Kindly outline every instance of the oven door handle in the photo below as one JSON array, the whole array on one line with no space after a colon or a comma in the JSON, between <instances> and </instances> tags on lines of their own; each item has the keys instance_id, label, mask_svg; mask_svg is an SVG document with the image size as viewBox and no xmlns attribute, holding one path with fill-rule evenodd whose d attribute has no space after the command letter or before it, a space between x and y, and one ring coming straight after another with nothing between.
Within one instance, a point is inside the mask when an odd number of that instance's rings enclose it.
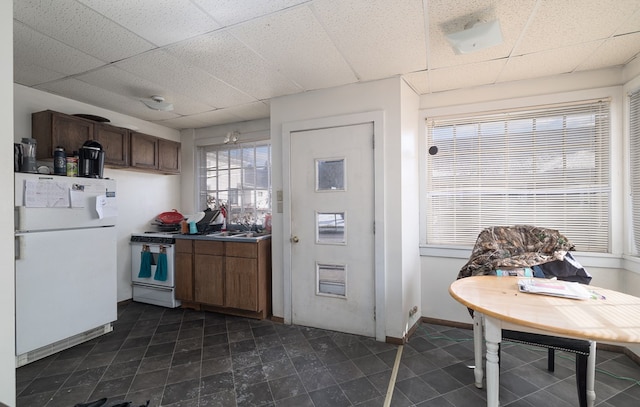
<instances>
[{"instance_id":1,"label":"oven door handle","mask_svg":"<svg viewBox=\"0 0 640 407\"><path fill-rule=\"evenodd\" d=\"M151 288L155 290L161 291L165 291L169 292L173 291L174 288L169 286L163 286L151 284L147 284L142 282L134 282L133 285L135 286Z\"/></svg>"},{"instance_id":2,"label":"oven door handle","mask_svg":"<svg viewBox=\"0 0 640 407\"><path fill-rule=\"evenodd\" d=\"M166 251L174 246L171 244L163 244L147 243L143 245L148 247L150 252L153 253L157 254L161 252L161 251L163 247ZM140 248L141 252L143 250L142 245Z\"/></svg>"}]
</instances>

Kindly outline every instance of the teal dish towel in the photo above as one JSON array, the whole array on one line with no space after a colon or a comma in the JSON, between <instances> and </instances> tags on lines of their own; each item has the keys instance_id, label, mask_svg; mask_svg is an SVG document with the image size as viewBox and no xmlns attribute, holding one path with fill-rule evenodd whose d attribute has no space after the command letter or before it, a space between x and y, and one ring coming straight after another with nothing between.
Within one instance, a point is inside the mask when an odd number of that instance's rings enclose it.
<instances>
[{"instance_id":1,"label":"teal dish towel","mask_svg":"<svg viewBox=\"0 0 640 407\"><path fill-rule=\"evenodd\" d=\"M141 259L140 268L138 276L138 278L147 278L151 277L151 253L148 251L142 251L141 254Z\"/></svg>"},{"instance_id":2,"label":"teal dish towel","mask_svg":"<svg viewBox=\"0 0 640 407\"><path fill-rule=\"evenodd\" d=\"M166 281L167 279L167 256L165 252L161 252L158 257L155 274L154 275L154 279L160 281Z\"/></svg>"}]
</instances>

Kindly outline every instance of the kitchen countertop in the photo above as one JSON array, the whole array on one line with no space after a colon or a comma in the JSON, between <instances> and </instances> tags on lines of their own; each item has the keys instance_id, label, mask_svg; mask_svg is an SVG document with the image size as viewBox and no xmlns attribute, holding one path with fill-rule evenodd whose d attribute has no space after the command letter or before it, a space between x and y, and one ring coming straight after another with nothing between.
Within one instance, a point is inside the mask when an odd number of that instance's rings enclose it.
<instances>
[{"instance_id":1,"label":"kitchen countertop","mask_svg":"<svg viewBox=\"0 0 640 407\"><path fill-rule=\"evenodd\" d=\"M178 234L174 235L176 239L197 240L216 241L239 242L255 242L271 238L271 234L267 234L251 232L214 232L210 234Z\"/></svg>"}]
</instances>

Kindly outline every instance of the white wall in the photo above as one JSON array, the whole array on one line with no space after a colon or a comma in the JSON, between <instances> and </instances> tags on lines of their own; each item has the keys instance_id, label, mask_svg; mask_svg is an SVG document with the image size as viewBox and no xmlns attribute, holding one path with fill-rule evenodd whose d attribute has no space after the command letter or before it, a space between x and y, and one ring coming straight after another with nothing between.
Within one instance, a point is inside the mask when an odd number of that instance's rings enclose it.
<instances>
[{"instance_id":1,"label":"white wall","mask_svg":"<svg viewBox=\"0 0 640 407\"><path fill-rule=\"evenodd\" d=\"M186 215L182 210L180 193L181 175L154 174L127 170L105 168L104 176L115 179L117 183L118 215L117 226L117 265L118 302L132 298L131 279L131 255L129 241L132 232L142 232L149 229L149 223L161 212L176 209ZM31 113L49 109L68 114L84 113L97 115L110 119L112 124L122 126L136 126L140 132L180 142L179 131L118 113L19 85L14 85L13 117L15 124L14 138L10 141L18 141L23 137L31 137Z\"/></svg>"},{"instance_id":2,"label":"white wall","mask_svg":"<svg viewBox=\"0 0 640 407\"><path fill-rule=\"evenodd\" d=\"M402 276L403 282L401 311L406 321L405 331L409 330L418 320L421 316L421 267L419 247L415 242L419 242L420 221L419 202L420 185L419 170L419 116L419 97L405 82L401 82L400 92L401 110L401 129L399 159L401 167L401 218L400 222L402 241L409 244L403 244L402 251ZM417 307L417 312L409 318L409 312L413 307Z\"/></svg>"},{"instance_id":3,"label":"white wall","mask_svg":"<svg viewBox=\"0 0 640 407\"><path fill-rule=\"evenodd\" d=\"M16 397L15 364L15 327L14 268L14 260L13 217L9 215L13 212L13 198L11 193L5 193L0 196L0 213L4 214L0 220L0 287L0 352L0 404L4 403L9 406L14 406ZM13 5L11 1L2 1L0 5L0 59L6 61L0 65L0 141L0 150L6 159L0 159L0 182L6 186L5 192L12 190L13 182L13 128L12 106L13 102L13 65L7 62L13 60L13 27L12 23Z\"/></svg>"},{"instance_id":4,"label":"white wall","mask_svg":"<svg viewBox=\"0 0 640 407\"><path fill-rule=\"evenodd\" d=\"M384 312L386 337L402 338L406 332L408 324L408 310L404 301L407 284L403 274L408 273L408 277L419 275L418 233L410 227L403 231L402 212L417 206L413 192L402 193L407 188L417 189L417 185L406 185L417 178L417 168L415 148L417 144L416 122L417 116L412 119L412 112L403 117L401 113L404 103L408 110L416 111L418 99L399 77L384 80L344 86L337 88L314 91L278 98L271 101L271 130L273 170L273 191L284 190L286 202L288 187L283 184L284 177L281 166L283 154L283 123L332 117L358 113L384 111L383 145L375 148L382 148L382 158L384 170L383 179L380 184L376 183L376 188L384 187L384 200L375 204L383 206L383 219L376 219L376 223L384 224L383 247L376 247L376 250L384 250L384 263L375 265L385 270L385 280L386 308ZM289 244L288 237L283 235L284 221L282 213L273 213L273 314L284 318L284 247ZM407 182L403 182L403 174L409 177ZM404 202L407 198L415 202ZM417 290L414 284L410 290ZM413 120L412 124L402 127ZM412 292L411 297L417 294Z\"/></svg>"}]
</instances>

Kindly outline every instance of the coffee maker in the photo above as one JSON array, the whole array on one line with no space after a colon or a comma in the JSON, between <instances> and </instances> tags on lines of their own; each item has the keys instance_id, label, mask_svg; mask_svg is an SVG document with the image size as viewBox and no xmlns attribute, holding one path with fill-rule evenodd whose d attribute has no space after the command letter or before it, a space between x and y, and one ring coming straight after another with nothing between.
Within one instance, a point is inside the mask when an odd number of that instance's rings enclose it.
<instances>
[{"instance_id":1,"label":"coffee maker","mask_svg":"<svg viewBox=\"0 0 640 407\"><path fill-rule=\"evenodd\" d=\"M91 140L87 140L79 150L78 168L80 177L99 178L103 178L103 173L105 152L102 150L102 146L97 141Z\"/></svg>"}]
</instances>

